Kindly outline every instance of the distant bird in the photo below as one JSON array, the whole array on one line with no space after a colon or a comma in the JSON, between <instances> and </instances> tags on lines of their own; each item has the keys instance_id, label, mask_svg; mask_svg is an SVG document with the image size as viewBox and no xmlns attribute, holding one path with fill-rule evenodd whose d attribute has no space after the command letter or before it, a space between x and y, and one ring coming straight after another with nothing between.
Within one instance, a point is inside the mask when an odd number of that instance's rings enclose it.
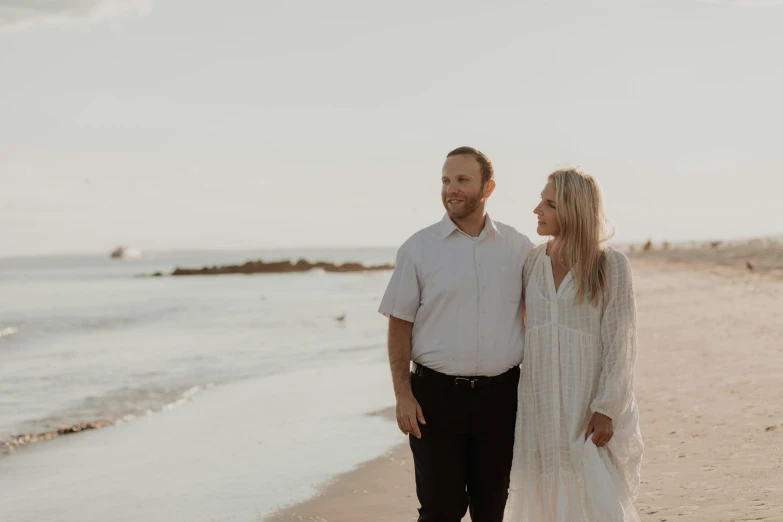
<instances>
[{"instance_id":1,"label":"distant bird","mask_svg":"<svg viewBox=\"0 0 783 522\"><path fill-rule=\"evenodd\" d=\"M753 271L755 267L753 263L749 260L747 261L746 262L746 266L748 270Z\"/></svg>"},{"instance_id":2,"label":"distant bird","mask_svg":"<svg viewBox=\"0 0 783 522\"><path fill-rule=\"evenodd\" d=\"M344 313L334 318L337 320L335 321L341 322L341 323L345 321L346 317L346 314Z\"/></svg>"}]
</instances>

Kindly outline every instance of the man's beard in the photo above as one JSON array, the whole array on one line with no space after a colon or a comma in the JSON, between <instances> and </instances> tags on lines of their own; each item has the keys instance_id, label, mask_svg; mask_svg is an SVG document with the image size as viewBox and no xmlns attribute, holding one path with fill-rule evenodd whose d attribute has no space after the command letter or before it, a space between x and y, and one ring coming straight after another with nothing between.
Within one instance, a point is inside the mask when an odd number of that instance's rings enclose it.
<instances>
[{"instance_id":1,"label":"man's beard","mask_svg":"<svg viewBox=\"0 0 783 522\"><path fill-rule=\"evenodd\" d=\"M480 193L473 195L464 195L459 198L464 200L456 205L449 205L446 200L451 199L448 195L442 196L442 202L450 218L455 219L462 219L467 217L473 213L478 209L480 202L483 197L483 189Z\"/></svg>"}]
</instances>

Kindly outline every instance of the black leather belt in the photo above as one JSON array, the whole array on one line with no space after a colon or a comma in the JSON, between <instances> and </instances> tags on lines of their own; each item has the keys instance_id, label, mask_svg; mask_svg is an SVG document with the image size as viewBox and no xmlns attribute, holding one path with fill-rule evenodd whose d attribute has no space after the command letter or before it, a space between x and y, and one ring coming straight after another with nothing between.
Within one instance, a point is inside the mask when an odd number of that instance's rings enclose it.
<instances>
[{"instance_id":1,"label":"black leather belt","mask_svg":"<svg viewBox=\"0 0 783 522\"><path fill-rule=\"evenodd\" d=\"M452 376L439 372L418 364L417 363L413 374L421 378L438 382L444 385L473 390L499 384L510 382L518 377L520 369L517 365L504 373L496 376Z\"/></svg>"}]
</instances>

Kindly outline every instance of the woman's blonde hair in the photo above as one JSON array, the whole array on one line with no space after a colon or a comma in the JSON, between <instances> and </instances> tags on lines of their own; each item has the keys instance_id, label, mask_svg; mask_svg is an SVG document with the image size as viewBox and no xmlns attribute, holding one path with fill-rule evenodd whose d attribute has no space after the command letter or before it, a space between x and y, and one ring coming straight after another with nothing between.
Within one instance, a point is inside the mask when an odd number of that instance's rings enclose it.
<instances>
[{"instance_id":1,"label":"woman's blonde hair","mask_svg":"<svg viewBox=\"0 0 783 522\"><path fill-rule=\"evenodd\" d=\"M604 213L602 193L598 182L591 176L572 169L554 171L547 180L553 182L556 193L556 209L561 233L552 240L550 254L573 271L578 287L575 301L580 304L587 298L592 305L597 306L603 293L607 287L607 272L606 241L613 236L613 232L607 235L608 222Z\"/></svg>"}]
</instances>

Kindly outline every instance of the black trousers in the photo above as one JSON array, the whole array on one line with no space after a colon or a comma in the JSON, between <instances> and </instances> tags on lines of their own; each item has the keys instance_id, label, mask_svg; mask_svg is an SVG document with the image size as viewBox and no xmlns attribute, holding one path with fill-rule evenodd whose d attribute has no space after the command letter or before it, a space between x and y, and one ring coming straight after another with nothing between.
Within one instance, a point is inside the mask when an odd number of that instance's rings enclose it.
<instances>
[{"instance_id":1,"label":"black trousers","mask_svg":"<svg viewBox=\"0 0 783 522\"><path fill-rule=\"evenodd\" d=\"M418 522L460 522L469 508L472 522L501 522L508 496L509 478L512 460L517 404L517 386L519 378L519 367L514 367L502 381L485 387L459 387L443 379L432 378L428 372L422 375L411 374L413 392L422 409L426 424L420 424L422 439L410 435L410 446L414 457L417 496L420 503Z\"/></svg>"}]
</instances>

